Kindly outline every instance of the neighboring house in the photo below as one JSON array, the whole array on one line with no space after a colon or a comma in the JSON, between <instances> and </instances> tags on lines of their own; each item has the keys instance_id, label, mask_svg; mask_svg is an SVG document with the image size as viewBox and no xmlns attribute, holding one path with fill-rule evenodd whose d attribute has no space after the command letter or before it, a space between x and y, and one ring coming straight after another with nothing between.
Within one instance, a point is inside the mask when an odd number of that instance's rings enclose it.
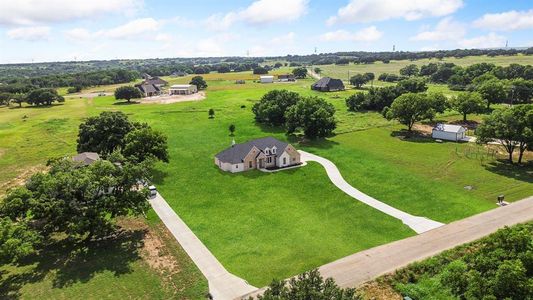
<instances>
[{"instance_id":1,"label":"neighboring house","mask_svg":"<svg viewBox=\"0 0 533 300\"><path fill-rule=\"evenodd\" d=\"M179 72L174 72L169 76L174 77L183 77L187 75L186 73L182 71L177 71Z\"/></svg>"},{"instance_id":2,"label":"neighboring house","mask_svg":"<svg viewBox=\"0 0 533 300\"><path fill-rule=\"evenodd\" d=\"M283 75L278 75L278 81L281 82L292 82L296 81L295 76L292 74L281 74Z\"/></svg>"},{"instance_id":3,"label":"neighboring house","mask_svg":"<svg viewBox=\"0 0 533 300\"><path fill-rule=\"evenodd\" d=\"M432 130L432 138L437 139L455 141L460 141L466 139L466 133L467 129L463 126L447 124L437 124Z\"/></svg>"},{"instance_id":4,"label":"neighboring house","mask_svg":"<svg viewBox=\"0 0 533 300\"><path fill-rule=\"evenodd\" d=\"M274 76L268 75L263 75L265 76L260 76L260 82L263 83L273 83L274 81Z\"/></svg>"},{"instance_id":5,"label":"neighboring house","mask_svg":"<svg viewBox=\"0 0 533 300\"><path fill-rule=\"evenodd\" d=\"M144 73L140 76L145 80L148 80L153 78L152 76L146 73Z\"/></svg>"},{"instance_id":6,"label":"neighboring house","mask_svg":"<svg viewBox=\"0 0 533 300\"><path fill-rule=\"evenodd\" d=\"M158 77L152 77L154 78L147 79L142 83L147 84L152 84L160 88L168 84L168 82Z\"/></svg>"},{"instance_id":7,"label":"neighboring house","mask_svg":"<svg viewBox=\"0 0 533 300\"><path fill-rule=\"evenodd\" d=\"M156 96L161 94L161 89L157 86L153 84L152 84L140 83L142 84L135 85L141 92L143 95L143 97L149 97Z\"/></svg>"},{"instance_id":8,"label":"neighboring house","mask_svg":"<svg viewBox=\"0 0 533 300\"><path fill-rule=\"evenodd\" d=\"M182 84L178 85L172 85L169 90L169 95L188 95L193 94L198 92L197 86L196 85L188 84Z\"/></svg>"},{"instance_id":9,"label":"neighboring house","mask_svg":"<svg viewBox=\"0 0 533 300\"><path fill-rule=\"evenodd\" d=\"M345 87L341 79L335 79L328 77L323 77L311 86L312 91L313 90L325 92L336 91L340 91L345 89Z\"/></svg>"},{"instance_id":10,"label":"neighboring house","mask_svg":"<svg viewBox=\"0 0 533 300\"><path fill-rule=\"evenodd\" d=\"M99 155L97 153L93 152L82 152L84 153L80 153L77 155L72 157L72 160L79 163L84 166L90 165L91 164L100 159Z\"/></svg>"},{"instance_id":11,"label":"neighboring house","mask_svg":"<svg viewBox=\"0 0 533 300\"><path fill-rule=\"evenodd\" d=\"M281 168L301 164L300 157L300 153L291 145L271 137L267 137L240 144L235 144L223 151L215 155L215 164L224 171L235 172L240 172L255 169L270 169Z\"/></svg>"}]
</instances>

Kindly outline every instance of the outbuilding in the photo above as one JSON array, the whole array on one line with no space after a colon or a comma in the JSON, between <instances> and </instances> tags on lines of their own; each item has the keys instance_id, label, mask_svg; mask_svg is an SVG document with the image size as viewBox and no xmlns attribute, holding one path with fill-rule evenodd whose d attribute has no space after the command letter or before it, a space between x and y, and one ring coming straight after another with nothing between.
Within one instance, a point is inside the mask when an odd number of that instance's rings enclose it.
<instances>
[{"instance_id":1,"label":"outbuilding","mask_svg":"<svg viewBox=\"0 0 533 300\"><path fill-rule=\"evenodd\" d=\"M263 75L265 76L260 76L260 82L263 83L273 83L274 81L274 76L268 75Z\"/></svg>"},{"instance_id":2,"label":"outbuilding","mask_svg":"<svg viewBox=\"0 0 533 300\"><path fill-rule=\"evenodd\" d=\"M196 85L188 84L180 84L176 85L172 85L169 90L169 95L188 95L193 94L198 92L197 87Z\"/></svg>"},{"instance_id":3,"label":"outbuilding","mask_svg":"<svg viewBox=\"0 0 533 300\"><path fill-rule=\"evenodd\" d=\"M437 139L453 141L460 141L465 139L467 130L464 126L448 124L444 124L438 123L432 130L432 138Z\"/></svg>"},{"instance_id":4,"label":"outbuilding","mask_svg":"<svg viewBox=\"0 0 533 300\"><path fill-rule=\"evenodd\" d=\"M341 91L345 89L345 87L341 79L335 79L328 77L323 77L312 85L311 84L311 89L314 90L324 92Z\"/></svg>"}]
</instances>

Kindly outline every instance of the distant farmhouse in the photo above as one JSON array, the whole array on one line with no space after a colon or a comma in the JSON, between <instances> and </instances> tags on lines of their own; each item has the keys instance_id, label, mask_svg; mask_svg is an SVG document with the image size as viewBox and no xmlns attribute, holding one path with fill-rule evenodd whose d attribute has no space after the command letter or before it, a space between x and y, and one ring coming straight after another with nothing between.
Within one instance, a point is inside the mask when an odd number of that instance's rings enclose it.
<instances>
[{"instance_id":1,"label":"distant farmhouse","mask_svg":"<svg viewBox=\"0 0 533 300\"><path fill-rule=\"evenodd\" d=\"M179 84L175 85L172 85L169 89L169 95L188 95L193 94L198 92L197 86L196 85L188 84Z\"/></svg>"},{"instance_id":2,"label":"distant farmhouse","mask_svg":"<svg viewBox=\"0 0 533 300\"><path fill-rule=\"evenodd\" d=\"M222 170L232 172L232 173L245 171L253 169L273 169L286 167L301 164L300 157L300 153L291 145L271 137L266 137L259 139L253 140L245 143L235 144L223 151L215 155L215 164Z\"/></svg>"},{"instance_id":3,"label":"distant farmhouse","mask_svg":"<svg viewBox=\"0 0 533 300\"><path fill-rule=\"evenodd\" d=\"M281 74L283 75L278 75L278 81L281 82L292 82L296 81L295 76L292 74Z\"/></svg>"},{"instance_id":4,"label":"distant farmhouse","mask_svg":"<svg viewBox=\"0 0 533 300\"><path fill-rule=\"evenodd\" d=\"M311 89L314 90L323 92L340 91L344 90L345 88L344 84L343 84L342 80L338 79L334 79L329 77L323 77L312 85L311 84Z\"/></svg>"},{"instance_id":5,"label":"distant farmhouse","mask_svg":"<svg viewBox=\"0 0 533 300\"><path fill-rule=\"evenodd\" d=\"M143 97L150 97L159 95L162 93L161 88L153 84L148 84L143 82L143 83L135 85L136 88L140 90L140 91L143 95Z\"/></svg>"},{"instance_id":6,"label":"distant farmhouse","mask_svg":"<svg viewBox=\"0 0 533 300\"><path fill-rule=\"evenodd\" d=\"M265 76L260 76L260 82L263 83L273 83L274 81L274 76L270 75L263 75Z\"/></svg>"},{"instance_id":7,"label":"distant farmhouse","mask_svg":"<svg viewBox=\"0 0 533 300\"><path fill-rule=\"evenodd\" d=\"M152 77L154 78L147 79L143 82L147 84L152 84L160 88L168 84L168 82L158 77Z\"/></svg>"},{"instance_id":8,"label":"distant farmhouse","mask_svg":"<svg viewBox=\"0 0 533 300\"><path fill-rule=\"evenodd\" d=\"M432 137L435 139L448 140L453 141L457 141L466 140L466 133L467 129L464 126L445 124L437 124L432 130Z\"/></svg>"},{"instance_id":9,"label":"distant farmhouse","mask_svg":"<svg viewBox=\"0 0 533 300\"><path fill-rule=\"evenodd\" d=\"M84 153L80 153L75 156L71 157L73 161L78 163L83 166L86 166L91 164L95 162L100 159L98 153L92 152L82 152Z\"/></svg>"}]
</instances>

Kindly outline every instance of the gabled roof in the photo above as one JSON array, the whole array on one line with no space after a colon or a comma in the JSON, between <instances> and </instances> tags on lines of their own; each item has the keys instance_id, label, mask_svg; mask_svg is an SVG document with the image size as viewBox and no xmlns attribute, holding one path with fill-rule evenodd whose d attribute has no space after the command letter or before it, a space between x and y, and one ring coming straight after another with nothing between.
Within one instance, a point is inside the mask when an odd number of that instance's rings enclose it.
<instances>
[{"instance_id":1,"label":"gabled roof","mask_svg":"<svg viewBox=\"0 0 533 300\"><path fill-rule=\"evenodd\" d=\"M136 85L136 86L141 92L146 94L149 93L159 92L160 90L160 88L153 84L148 84L144 83L142 84Z\"/></svg>"},{"instance_id":2,"label":"gabled roof","mask_svg":"<svg viewBox=\"0 0 533 300\"><path fill-rule=\"evenodd\" d=\"M280 153L289 145L284 142L278 140L272 137L266 137L246 142L247 143L236 144L222 151L215 155L220 161L234 164L237 163L242 163L244 159L250 152L255 145L258 149L263 152L267 148L272 149L270 148L276 147Z\"/></svg>"},{"instance_id":3,"label":"gabled roof","mask_svg":"<svg viewBox=\"0 0 533 300\"><path fill-rule=\"evenodd\" d=\"M98 153L92 152L82 152L84 153L80 153L72 158L73 161L78 162L85 166L85 165L89 165L96 161L100 159Z\"/></svg>"},{"instance_id":4,"label":"gabled roof","mask_svg":"<svg viewBox=\"0 0 533 300\"><path fill-rule=\"evenodd\" d=\"M148 79L144 81L145 84L149 84L162 85L166 85L168 82L159 78L160 77L155 77Z\"/></svg>"},{"instance_id":5,"label":"gabled roof","mask_svg":"<svg viewBox=\"0 0 533 300\"><path fill-rule=\"evenodd\" d=\"M333 88L337 88L341 87L344 88L344 84L343 84L342 80L338 79L334 79L329 77L324 77L322 78L313 84L313 87L318 89Z\"/></svg>"},{"instance_id":6,"label":"gabled roof","mask_svg":"<svg viewBox=\"0 0 533 300\"><path fill-rule=\"evenodd\" d=\"M448 124L444 124L438 123L433 129L433 130L438 131L450 132L457 133L466 131L466 128L462 127L464 126Z\"/></svg>"}]
</instances>

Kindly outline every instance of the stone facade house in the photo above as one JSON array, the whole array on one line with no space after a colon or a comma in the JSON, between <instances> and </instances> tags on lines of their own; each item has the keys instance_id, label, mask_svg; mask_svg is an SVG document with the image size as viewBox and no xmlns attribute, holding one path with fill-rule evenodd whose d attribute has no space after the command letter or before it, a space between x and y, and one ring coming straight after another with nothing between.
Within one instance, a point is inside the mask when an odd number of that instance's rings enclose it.
<instances>
[{"instance_id":1,"label":"stone facade house","mask_svg":"<svg viewBox=\"0 0 533 300\"><path fill-rule=\"evenodd\" d=\"M301 164L300 153L291 145L271 137L266 137L239 144L235 144L219 153L215 155L215 164L224 171L235 172L240 172L255 169L271 169L282 168Z\"/></svg>"}]
</instances>

